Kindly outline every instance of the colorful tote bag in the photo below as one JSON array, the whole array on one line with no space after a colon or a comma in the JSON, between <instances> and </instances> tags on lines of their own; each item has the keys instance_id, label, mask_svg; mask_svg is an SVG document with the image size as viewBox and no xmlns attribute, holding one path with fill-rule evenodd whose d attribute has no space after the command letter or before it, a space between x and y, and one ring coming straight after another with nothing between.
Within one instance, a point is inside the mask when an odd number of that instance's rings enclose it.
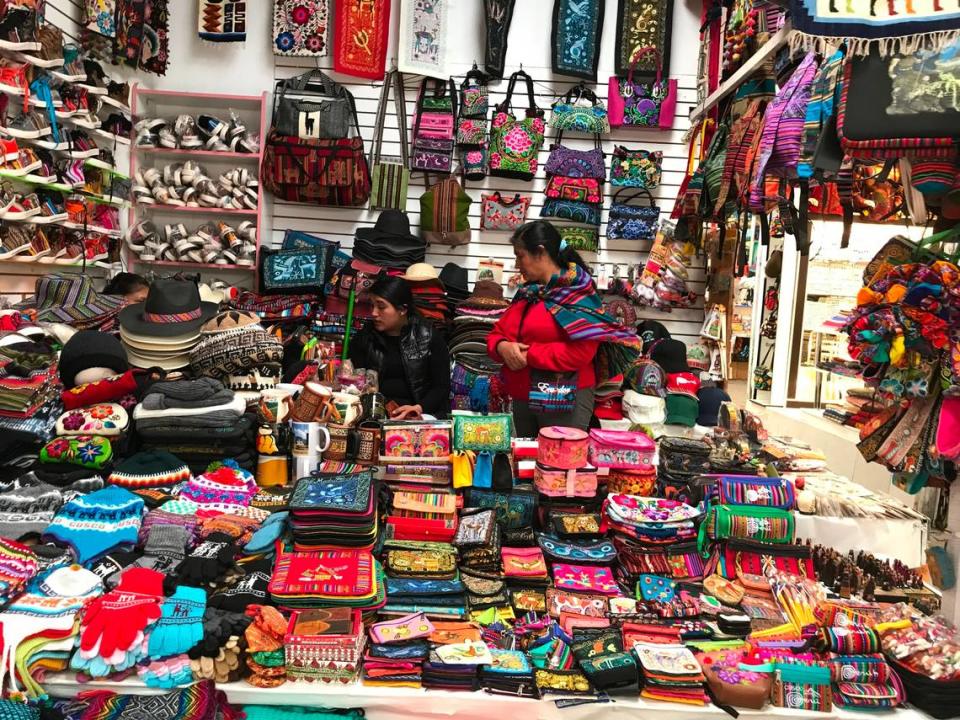
<instances>
[{"instance_id":1,"label":"colorful tote bag","mask_svg":"<svg viewBox=\"0 0 960 720\"><path fill-rule=\"evenodd\" d=\"M626 188L622 188L613 195L610 209L606 234L608 238L643 241L653 241L655 237L660 215L660 208L655 204L655 200L648 190L642 189L631 190ZM644 196L649 199L649 205L631 204L631 202ZM629 194L624 196L624 192Z\"/></svg>"},{"instance_id":2,"label":"colorful tote bag","mask_svg":"<svg viewBox=\"0 0 960 720\"><path fill-rule=\"evenodd\" d=\"M275 55L288 56L324 57L329 54L327 35L329 24L329 9L328 0L274 0L273 36L274 44L273 50Z\"/></svg>"},{"instance_id":3,"label":"colorful tote bag","mask_svg":"<svg viewBox=\"0 0 960 720\"><path fill-rule=\"evenodd\" d=\"M417 102L413 133L413 153L411 159L411 170L429 172L448 173L452 171L455 146L456 91L452 81L441 81L427 76L422 81Z\"/></svg>"},{"instance_id":4,"label":"colorful tote bag","mask_svg":"<svg viewBox=\"0 0 960 720\"><path fill-rule=\"evenodd\" d=\"M658 186L661 178L663 153L659 151L649 151L642 149L633 150L617 144L613 150L610 174L610 184L617 186L642 188L650 190Z\"/></svg>"},{"instance_id":5,"label":"colorful tote bag","mask_svg":"<svg viewBox=\"0 0 960 720\"><path fill-rule=\"evenodd\" d=\"M567 93L555 102L552 106L552 113L548 123L550 127L560 131L565 131L596 134L610 133L610 126L607 109L592 90L579 83L569 89Z\"/></svg>"},{"instance_id":6,"label":"colorful tote bag","mask_svg":"<svg viewBox=\"0 0 960 720\"><path fill-rule=\"evenodd\" d=\"M498 190L491 195L481 195L481 229L489 231L499 231L512 232L526 221L527 214L530 202L530 197L516 194L510 199L503 198Z\"/></svg>"},{"instance_id":7,"label":"colorful tote bag","mask_svg":"<svg viewBox=\"0 0 960 720\"><path fill-rule=\"evenodd\" d=\"M394 209L405 210L410 176L405 104L402 75L398 70L390 70L384 79L379 102L372 142L370 163L372 186L370 202L370 208L377 210ZM394 93L394 102L400 140L400 156L385 157L381 155L383 132L391 87Z\"/></svg>"},{"instance_id":8,"label":"colorful tote bag","mask_svg":"<svg viewBox=\"0 0 960 720\"><path fill-rule=\"evenodd\" d=\"M672 128L676 111L677 89L677 80L663 79L660 53L653 47L644 47L635 54L626 77L610 76L608 83L609 118L611 127L625 126L653 128L668 130ZM642 82L634 80L634 73L637 63L646 56L654 56L656 66L656 76L652 82Z\"/></svg>"},{"instance_id":9,"label":"colorful tote bag","mask_svg":"<svg viewBox=\"0 0 960 720\"><path fill-rule=\"evenodd\" d=\"M497 108L493 121L490 136L490 154L489 163L491 175L529 181L535 176L538 165L538 155L544 141L544 128L543 111L536 107L532 77L521 70L512 74L509 83L506 98ZM526 83L528 99L528 106L524 119L517 119L511 108L511 101L514 88L518 79L523 79Z\"/></svg>"}]
</instances>

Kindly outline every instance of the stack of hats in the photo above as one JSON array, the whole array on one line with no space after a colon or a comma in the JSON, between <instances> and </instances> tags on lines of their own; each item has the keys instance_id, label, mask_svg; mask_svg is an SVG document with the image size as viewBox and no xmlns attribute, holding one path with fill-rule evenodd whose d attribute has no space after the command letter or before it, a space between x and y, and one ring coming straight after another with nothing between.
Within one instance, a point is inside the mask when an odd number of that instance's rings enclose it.
<instances>
[{"instance_id":1,"label":"stack of hats","mask_svg":"<svg viewBox=\"0 0 960 720\"><path fill-rule=\"evenodd\" d=\"M411 289L415 308L422 317L440 324L445 321L449 310L445 296L444 287L434 266L428 263L415 263L408 268L403 276Z\"/></svg>"},{"instance_id":2,"label":"stack of hats","mask_svg":"<svg viewBox=\"0 0 960 720\"><path fill-rule=\"evenodd\" d=\"M283 345L279 338L264 329L257 314L249 311L230 310L218 314L201 327L201 341L190 351L190 366L195 376L209 376L229 383L232 377L241 385L247 384L244 394L249 403L259 400L260 378L270 378L264 381L266 387L274 386L280 375L283 356ZM257 379L255 388L251 379L252 374Z\"/></svg>"},{"instance_id":3,"label":"stack of hats","mask_svg":"<svg viewBox=\"0 0 960 720\"><path fill-rule=\"evenodd\" d=\"M310 551L323 546L359 548L370 548L376 539L378 524L377 498L370 471L360 473L301 478L297 483L289 504L292 529L296 550Z\"/></svg>"},{"instance_id":4,"label":"stack of hats","mask_svg":"<svg viewBox=\"0 0 960 720\"><path fill-rule=\"evenodd\" d=\"M440 271L439 278L443 285L446 295L448 304L451 310L455 310L460 304L467 299L469 295L468 282L468 276L466 268L456 263L449 262Z\"/></svg>"},{"instance_id":5,"label":"stack of hats","mask_svg":"<svg viewBox=\"0 0 960 720\"><path fill-rule=\"evenodd\" d=\"M661 367L666 376L666 424L692 426L696 424L699 408L697 393L700 388L700 382L696 375L692 373L687 361L687 348L683 342L672 338L658 340L653 346L650 357Z\"/></svg>"},{"instance_id":6,"label":"stack of hats","mask_svg":"<svg viewBox=\"0 0 960 720\"><path fill-rule=\"evenodd\" d=\"M170 279L157 279L151 286L145 302L128 306L120 312L120 336L131 365L143 368L159 367L165 370L173 370L183 368L190 364L190 353L201 340L201 328L217 312L217 304L212 302L202 302L199 287L193 281Z\"/></svg>"},{"instance_id":7,"label":"stack of hats","mask_svg":"<svg viewBox=\"0 0 960 720\"><path fill-rule=\"evenodd\" d=\"M78 495L63 505L43 534L43 540L70 547L79 563L83 564L96 559L116 549L131 548L136 544L144 506L142 499L121 487L107 487L85 495Z\"/></svg>"},{"instance_id":8,"label":"stack of hats","mask_svg":"<svg viewBox=\"0 0 960 720\"><path fill-rule=\"evenodd\" d=\"M488 335L496 322L505 312L511 303L503 297L503 286L489 280L480 280L475 283L473 293L456 308L449 344L450 353L454 362L451 380L451 391L453 398L453 409L481 412L502 410L505 399L502 393L496 392L501 364L491 359L487 352L486 344Z\"/></svg>"},{"instance_id":9,"label":"stack of hats","mask_svg":"<svg viewBox=\"0 0 960 720\"><path fill-rule=\"evenodd\" d=\"M720 408L723 403L732 401L730 396L721 388L712 383L708 384L704 383L698 392L698 399L699 413L696 422L697 425L708 427L716 427L719 423L719 418Z\"/></svg>"},{"instance_id":10,"label":"stack of hats","mask_svg":"<svg viewBox=\"0 0 960 720\"><path fill-rule=\"evenodd\" d=\"M353 256L360 260L387 268L403 270L416 263L421 263L425 260L426 241L410 233L409 219L406 213L399 210L390 209L382 211L373 227L364 227L356 229L353 251Z\"/></svg>"},{"instance_id":11,"label":"stack of hats","mask_svg":"<svg viewBox=\"0 0 960 720\"><path fill-rule=\"evenodd\" d=\"M95 329L107 332L115 329L118 313L125 303L123 297L100 294L95 290L91 279L87 275L70 276L53 274L36 279L34 300L37 320L41 322L67 324L79 329Z\"/></svg>"}]
</instances>

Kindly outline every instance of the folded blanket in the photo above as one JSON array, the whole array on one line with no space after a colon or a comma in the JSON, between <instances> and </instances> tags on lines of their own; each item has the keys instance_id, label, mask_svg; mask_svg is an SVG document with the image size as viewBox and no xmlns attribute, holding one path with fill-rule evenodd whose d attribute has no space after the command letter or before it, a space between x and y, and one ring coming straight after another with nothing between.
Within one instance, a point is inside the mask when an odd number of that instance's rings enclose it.
<instances>
[{"instance_id":1,"label":"folded blanket","mask_svg":"<svg viewBox=\"0 0 960 720\"><path fill-rule=\"evenodd\" d=\"M151 393L139 404L134 408L133 417L140 428L140 421L147 419L195 418L213 415L230 417L234 420L243 414L246 409L246 403L242 397L235 396L228 402L213 406L194 408L172 408L158 409L145 406L146 401L155 394ZM174 424L167 421L166 425ZM153 400L148 404L153 405Z\"/></svg>"}]
</instances>

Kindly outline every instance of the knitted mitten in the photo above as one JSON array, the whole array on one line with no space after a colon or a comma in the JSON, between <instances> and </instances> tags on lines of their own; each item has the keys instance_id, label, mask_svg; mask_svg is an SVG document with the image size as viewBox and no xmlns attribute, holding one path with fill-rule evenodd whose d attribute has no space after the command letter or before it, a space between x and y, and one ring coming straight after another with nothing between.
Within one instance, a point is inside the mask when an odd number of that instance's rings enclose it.
<instances>
[{"instance_id":1,"label":"knitted mitten","mask_svg":"<svg viewBox=\"0 0 960 720\"><path fill-rule=\"evenodd\" d=\"M200 588L180 586L173 595L165 600L161 608L161 617L150 633L148 651L151 657L160 658L185 653L203 638L203 617L206 606L206 592Z\"/></svg>"}]
</instances>

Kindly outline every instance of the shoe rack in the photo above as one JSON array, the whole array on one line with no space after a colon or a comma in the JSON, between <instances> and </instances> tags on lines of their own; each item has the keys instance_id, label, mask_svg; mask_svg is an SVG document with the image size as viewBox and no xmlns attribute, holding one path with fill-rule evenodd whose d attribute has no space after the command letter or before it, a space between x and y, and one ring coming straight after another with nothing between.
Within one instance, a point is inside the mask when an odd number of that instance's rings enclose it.
<instances>
[{"instance_id":1,"label":"shoe rack","mask_svg":"<svg viewBox=\"0 0 960 720\"><path fill-rule=\"evenodd\" d=\"M257 153L161 147L143 147L134 142L130 152L130 175L136 185L137 173L153 167L162 173L166 166L195 161L209 178L216 180L220 175L235 169L246 169L252 178L258 178L266 123L266 93L254 96L205 93L192 93L149 89L134 85L131 91L131 106L135 123L145 119L161 118L172 126L179 115L189 115L196 119L199 114L212 116L229 123L232 113L259 142ZM143 260L125 243L124 249L129 267L156 268L158 272L171 272L174 268L187 270L194 269L205 275L231 274L233 283L255 287L259 261L264 201L262 188L257 187L256 208L191 207L157 203L151 204L139 202L133 196L128 225L132 228L142 221L150 220L162 236L166 225L183 224L190 235L203 223L223 222L235 229L241 222L248 221L256 225L256 251L253 266L194 262L188 259L172 260Z\"/></svg>"}]
</instances>

